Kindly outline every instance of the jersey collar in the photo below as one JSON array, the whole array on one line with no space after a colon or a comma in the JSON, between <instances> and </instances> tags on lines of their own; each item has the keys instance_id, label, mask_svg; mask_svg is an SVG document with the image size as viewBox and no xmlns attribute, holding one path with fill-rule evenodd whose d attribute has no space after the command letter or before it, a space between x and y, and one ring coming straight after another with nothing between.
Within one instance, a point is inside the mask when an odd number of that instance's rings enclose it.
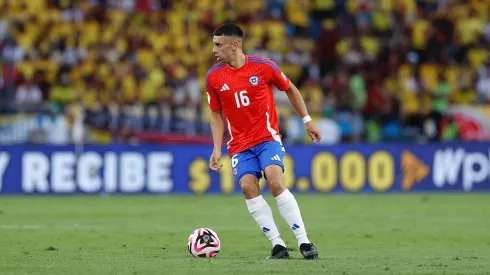
<instances>
[{"instance_id":1,"label":"jersey collar","mask_svg":"<svg viewBox=\"0 0 490 275\"><path fill-rule=\"evenodd\" d=\"M245 62L243 66L237 69L233 68L230 66L228 65L230 64L225 63L227 68L234 71L237 71L245 67L249 62L249 56L247 55L245 55Z\"/></svg>"}]
</instances>

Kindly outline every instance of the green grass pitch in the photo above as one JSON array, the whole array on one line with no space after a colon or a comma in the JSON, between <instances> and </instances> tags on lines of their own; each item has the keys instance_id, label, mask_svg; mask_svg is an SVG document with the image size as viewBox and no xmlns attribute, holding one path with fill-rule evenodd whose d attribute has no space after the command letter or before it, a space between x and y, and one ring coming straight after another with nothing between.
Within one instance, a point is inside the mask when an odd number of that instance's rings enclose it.
<instances>
[{"instance_id":1,"label":"green grass pitch","mask_svg":"<svg viewBox=\"0 0 490 275\"><path fill-rule=\"evenodd\" d=\"M291 259L270 261L265 259L270 252L270 244L247 211L243 198L239 196L212 196L52 197L0 197L0 274L91 274L344 274L490 274L490 195L462 194L350 195L316 194L312 195L297 195L309 236L320 252L319 259L312 261L303 260L296 246L294 235L279 215L275 201L266 194L282 236L291 249ZM215 229L222 241L222 248L218 256L211 260L192 257L187 250L187 239L194 228L209 227Z\"/></svg>"}]
</instances>

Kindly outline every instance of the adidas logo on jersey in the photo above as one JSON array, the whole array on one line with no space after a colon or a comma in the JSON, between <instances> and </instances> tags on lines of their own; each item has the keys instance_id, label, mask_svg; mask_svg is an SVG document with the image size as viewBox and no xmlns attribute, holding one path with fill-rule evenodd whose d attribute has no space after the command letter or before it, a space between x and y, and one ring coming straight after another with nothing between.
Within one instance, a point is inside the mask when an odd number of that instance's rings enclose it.
<instances>
[{"instance_id":1,"label":"adidas logo on jersey","mask_svg":"<svg viewBox=\"0 0 490 275\"><path fill-rule=\"evenodd\" d=\"M276 154L277 155L275 155L270 159L272 160L281 161L280 157Z\"/></svg>"},{"instance_id":2,"label":"adidas logo on jersey","mask_svg":"<svg viewBox=\"0 0 490 275\"><path fill-rule=\"evenodd\" d=\"M229 86L225 83L222 87L220 91L223 92L221 91L225 91L230 90Z\"/></svg>"}]
</instances>

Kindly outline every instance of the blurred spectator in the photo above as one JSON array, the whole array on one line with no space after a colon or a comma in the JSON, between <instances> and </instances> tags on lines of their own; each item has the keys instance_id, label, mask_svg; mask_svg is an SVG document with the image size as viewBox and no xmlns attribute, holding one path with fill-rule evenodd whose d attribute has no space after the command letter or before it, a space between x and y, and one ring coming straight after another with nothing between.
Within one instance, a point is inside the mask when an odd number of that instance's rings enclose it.
<instances>
[{"instance_id":1,"label":"blurred spectator","mask_svg":"<svg viewBox=\"0 0 490 275\"><path fill-rule=\"evenodd\" d=\"M94 0L54 1L4 0L0 6L0 113L8 113L9 118L22 112L27 120L42 117L44 127L63 130L76 121L75 133L83 132L84 140L95 143L112 141L132 142L162 140L169 135L197 136L204 139L210 135L207 99L204 92L206 72L213 64L211 33L220 24L230 21L238 22L246 31L245 52L251 55L261 55L273 59L300 89L313 116L325 132L325 142L356 141L380 142L387 141L454 140L462 137L457 132L457 120L448 117L448 110L455 106L477 104L484 105L490 103L490 30L488 0L461 1L317 0L202 0ZM285 94L273 89L286 142L306 142L301 122L292 109ZM61 134L53 142L68 142L69 135Z\"/></svg>"},{"instance_id":2,"label":"blurred spectator","mask_svg":"<svg viewBox=\"0 0 490 275\"><path fill-rule=\"evenodd\" d=\"M27 80L17 87L15 97L15 102L17 105L19 110L25 110L35 106L41 104L43 99L42 97L42 93L38 85L31 80Z\"/></svg>"},{"instance_id":3,"label":"blurred spectator","mask_svg":"<svg viewBox=\"0 0 490 275\"><path fill-rule=\"evenodd\" d=\"M445 122L442 126L442 135L441 140L446 141L451 141L458 140L460 137L460 133L458 124L456 123L452 117L448 117Z\"/></svg>"},{"instance_id":4,"label":"blurred spectator","mask_svg":"<svg viewBox=\"0 0 490 275\"><path fill-rule=\"evenodd\" d=\"M449 105L449 101L452 93L452 89L448 81L443 73L439 73L438 78L438 82L434 88L432 92L433 96L432 103L433 101L433 112L439 113L441 116L448 107Z\"/></svg>"},{"instance_id":5,"label":"blurred spectator","mask_svg":"<svg viewBox=\"0 0 490 275\"><path fill-rule=\"evenodd\" d=\"M477 83L477 90L479 98L480 103L486 103L486 104L490 103L490 70L486 70L487 75L481 75Z\"/></svg>"}]
</instances>

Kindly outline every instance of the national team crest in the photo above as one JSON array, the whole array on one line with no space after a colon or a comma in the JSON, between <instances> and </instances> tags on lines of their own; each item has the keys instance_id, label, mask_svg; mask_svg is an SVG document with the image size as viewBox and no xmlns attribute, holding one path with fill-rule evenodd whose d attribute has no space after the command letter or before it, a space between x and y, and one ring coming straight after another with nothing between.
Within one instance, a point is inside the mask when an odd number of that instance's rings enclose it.
<instances>
[{"instance_id":1,"label":"national team crest","mask_svg":"<svg viewBox=\"0 0 490 275\"><path fill-rule=\"evenodd\" d=\"M253 77L252 75L249 79L249 83L253 86L257 86L259 83L259 77L258 77L254 75Z\"/></svg>"},{"instance_id":2,"label":"national team crest","mask_svg":"<svg viewBox=\"0 0 490 275\"><path fill-rule=\"evenodd\" d=\"M237 174L237 168L233 168L232 172L235 177Z\"/></svg>"}]
</instances>

